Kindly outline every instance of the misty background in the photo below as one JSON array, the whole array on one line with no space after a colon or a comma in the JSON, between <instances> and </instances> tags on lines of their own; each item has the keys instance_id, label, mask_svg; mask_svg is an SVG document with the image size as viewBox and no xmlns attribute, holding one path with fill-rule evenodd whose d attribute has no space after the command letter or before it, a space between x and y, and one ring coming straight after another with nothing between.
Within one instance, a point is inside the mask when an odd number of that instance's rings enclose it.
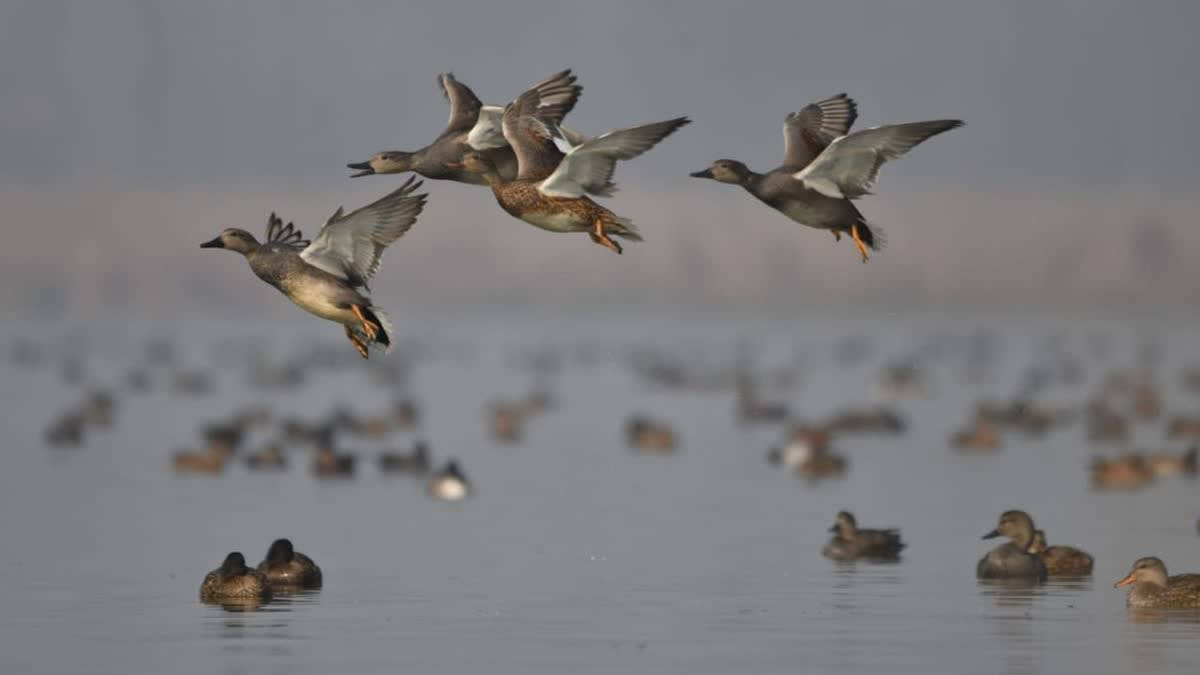
<instances>
[{"instance_id":1,"label":"misty background","mask_svg":"<svg viewBox=\"0 0 1200 675\"><path fill-rule=\"evenodd\" d=\"M580 235L551 235L506 216L487 189L427 180L430 202L414 229L390 249L373 289L379 303L401 315L405 307L515 304L572 307L803 307L853 303L895 306L989 304L1186 308L1200 288L1190 263L1199 249L1195 124L1200 108L1195 72L1200 4L1184 1L1061 0L1038 2L722 2L690 0L655 2L411 2L20 0L0 5L0 198L5 244L0 250L0 309L39 313L236 311L283 315L296 310L255 279L238 256L201 251L197 245L229 224L260 232L272 210L312 235L340 203L352 209L393 189L404 176L349 178L344 165L385 149L417 150L441 132L448 112L434 75L451 70L487 103L505 103L534 81L573 67L585 91L568 124L588 134L685 114L695 121L649 153L618 168L621 191L605 205L638 223L647 238L617 258ZM850 243L792 222L735 188L686 176L725 156L767 171L782 160L782 118L808 103L844 90L860 103L857 127L947 117L966 119L967 127L933 139L883 170L876 194L858 205L887 232L889 247L863 266Z\"/></svg>"}]
</instances>

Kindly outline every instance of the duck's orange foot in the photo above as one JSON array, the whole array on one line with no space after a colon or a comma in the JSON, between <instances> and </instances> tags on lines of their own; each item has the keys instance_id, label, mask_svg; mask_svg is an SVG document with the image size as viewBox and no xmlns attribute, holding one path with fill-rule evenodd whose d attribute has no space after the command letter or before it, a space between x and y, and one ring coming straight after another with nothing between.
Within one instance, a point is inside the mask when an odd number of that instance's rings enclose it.
<instances>
[{"instance_id":1,"label":"duck's orange foot","mask_svg":"<svg viewBox=\"0 0 1200 675\"><path fill-rule=\"evenodd\" d=\"M851 228L851 234L859 253L862 257L862 262L865 264L870 259L869 249L859 234L858 224L854 224Z\"/></svg>"},{"instance_id":2,"label":"duck's orange foot","mask_svg":"<svg viewBox=\"0 0 1200 675\"><path fill-rule=\"evenodd\" d=\"M351 309L355 316L361 323L363 331L371 342L375 341L379 335L380 329L374 322L368 319L362 309L359 305L351 305Z\"/></svg>"},{"instance_id":3,"label":"duck's orange foot","mask_svg":"<svg viewBox=\"0 0 1200 675\"><path fill-rule=\"evenodd\" d=\"M605 232L603 220L596 220L594 231L588 233L592 241L605 247L617 254L621 254L623 251L622 247L610 238Z\"/></svg>"},{"instance_id":4,"label":"duck's orange foot","mask_svg":"<svg viewBox=\"0 0 1200 675\"><path fill-rule=\"evenodd\" d=\"M367 344L360 339L357 334L355 334L349 325L344 325L346 335L352 343L359 354L365 359L369 358L369 354Z\"/></svg>"}]
</instances>

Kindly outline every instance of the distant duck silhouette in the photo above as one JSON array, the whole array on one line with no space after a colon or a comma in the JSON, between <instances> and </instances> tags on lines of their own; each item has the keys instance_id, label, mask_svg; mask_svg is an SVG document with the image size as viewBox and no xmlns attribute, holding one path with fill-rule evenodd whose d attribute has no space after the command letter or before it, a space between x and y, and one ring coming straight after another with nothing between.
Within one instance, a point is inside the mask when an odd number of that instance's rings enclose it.
<instances>
[{"instance_id":1,"label":"distant duck silhouette","mask_svg":"<svg viewBox=\"0 0 1200 675\"><path fill-rule=\"evenodd\" d=\"M315 449L311 468L313 475L319 478L350 478L354 476L356 465L356 458L353 454L336 452L331 446L325 445Z\"/></svg>"},{"instance_id":2,"label":"distant duck silhouette","mask_svg":"<svg viewBox=\"0 0 1200 675\"><path fill-rule=\"evenodd\" d=\"M847 561L861 559L883 561L891 561L898 560L901 552L906 546L901 540L898 529L885 529L881 530L859 529L853 515L845 511L837 513L835 523L829 530L835 534L822 551L823 555L834 560Z\"/></svg>"},{"instance_id":3,"label":"distant duck silhouette","mask_svg":"<svg viewBox=\"0 0 1200 675\"><path fill-rule=\"evenodd\" d=\"M1001 514L996 528L984 535L983 540L1001 536L1009 537L1010 541L995 548L979 561L977 568L977 576L982 579L1008 578L1044 581L1047 576L1047 570L1041 558L1028 552L1033 541L1034 523L1027 513L1017 510L1010 510Z\"/></svg>"},{"instance_id":4,"label":"distant duck silhouette","mask_svg":"<svg viewBox=\"0 0 1200 675\"><path fill-rule=\"evenodd\" d=\"M273 470L282 470L287 468L287 460L282 450L281 446L277 443L273 443L266 446L259 451L250 455L245 458L245 462L248 468L252 470L268 471Z\"/></svg>"},{"instance_id":5,"label":"distant duck silhouette","mask_svg":"<svg viewBox=\"0 0 1200 675\"><path fill-rule=\"evenodd\" d=\"M629 446L639 452L646 454L669 454L675 452L677 441L675 432L665 423L654 420L642 415L633 415L626 424L626 438Z\"/></svg>"},{"instance_id":6,"label":"distant duck silhouette","mask_svg":"<svg viewBox=\"0 0 1200 675\"><path fill-rule=\"evenodd\" d=\"M464 500L472 494L473 488L455 460L450 459L443 468L437 471L427 479L426 489L428 496L444 501L455 502Z\"/></svg>"},{"instance_id":7,"label":"distant duck silhouette","mask_svg":"<svg viewBox=\"0 0 1200 675\"><path fill-rule=\"evenodd\" d=\"M378 464L381 471L385 473L407 473L419 475L424 475L430 470L431 462L428 444L423 441L416 441L410 453L404 454L397 452L381 452L378 456Z\"/></svg>"},{"instance_id":8,"label":"distant duck silhouette","mask_svg":"<svg viewBox=\"0 0 1200 675\"><path fill-rule=\"evenodd\" d=\"M1142 455L1124 454L1110 459L1095 457L1092 461L1090 469L1092 486L1097 489L1112 490L1131 490L1144 488L1155 480L1156 475L1154 470Z\"/></svg>"},{"instance_id":9,"label":"distant duck silhouette","mask_svg":"<svg viewBox=\"0 0 1200 675\"><path fill-rule=\"evenodd\" d=\"M963 452L991 452L1000 449L1000 436L996 425L984 417L977 417L971 427L957 432L951 436L950 443L953 448Z\"/></svg>"},{"instance_id":10,"label":"distant duck silhouette","mask_svg":"<svg viewBox=\"0 0 1200 675\"><path fill-rule=\"evenodd\" d=\"M208 573L203 580L200 590L201 599L207 601L217 601L227 599L264 599L270 597L270 589L266 577L260 573L246 566L244 556L239 552L230 552L219 568Z\"/></svg>"},{"instance_id":11,"label":"distant duck silhouette","mask_svg":"<svg viewBox=\"0 0 1200 675\"><path fill-rule=\"evenodd\" d=\"M322 587L322 571L308 556L294 550L292 543L287 539L277 539L271 545L265 558L258 566L257 571L264 576L272 587L313 589Z\"/></svg>"}]
</instances>

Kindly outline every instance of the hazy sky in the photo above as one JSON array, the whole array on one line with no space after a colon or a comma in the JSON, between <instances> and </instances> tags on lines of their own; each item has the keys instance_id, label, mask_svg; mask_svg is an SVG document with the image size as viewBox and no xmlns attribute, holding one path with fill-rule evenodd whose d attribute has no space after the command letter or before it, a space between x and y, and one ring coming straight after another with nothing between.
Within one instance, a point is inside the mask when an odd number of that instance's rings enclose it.
<instances>
[{"instance_id":1,"label":"hazy sky","mask_svg":"<svg viewBox=\"0 0 1200 675\"><path fill-rule=\"evenodd\" d=\"M764 170L780 161L782 117L812 100L845 90L860 101L860 126L941 117L963 117L968 127L932 141L883 173L878 196L863 203L869 218L896 223L889 196L926 195L958 205L960 219L977 199L988 202L990 222L1014 221L1014 236L1040 239L1007 194L1053 203L1053 195L1139 195L1120 220L1169 213L1195 215L1200 92L1197 82L1199 2L1110 0L837 2L622 1L348 2L213 0L22 0L0 4L1 181L9 200L29 201L26 227L42 225L63 235L78 228L112 228L113 237L92 236L100 265L121 249L141 246L136 234L157 226L163 201L184 194L189 204L219 201L226 216L255 229L272 207L312 224L338 205L386 191L391 179L346 180L344 165L384 148L414 149L434 138L445 122L446 106L433 82L436 72L453 71L487 102L504 103L528 84L564 67L574 68L586 90L569 123L587 133L686 113L695 123L617 173L628 199L659 193L723 204L748 198L725 185L701 184L685 175L718 157L735 157ZM39 222L34 203L73 204L92 191L134 190L147 204L132 220L110 223L102 212L75 223ZM790 236L799 245L833 246L826 235L795 226L756 205L738 202L736 213L762 219L763 236ZM744 260L722 246L659 232L659 239L703 258ZM942 228L970 227L928 200L907 213ZM430 200L452 218L466 187L438 184ZM265 204L253 197L319 192L327 203ZM462 245L460 233L426 237L437 250ZM1043 240L1028 260L1042 265L1055 246ZM481 215L489 197L481 191L463 198ZM520 232L521 247L561 244ZM17 267L30 256L10 249L0 261ZM652 220L671 219L672 205L659 203ZM187 243L209 233L188 221ZM890 231L894 243L909 225L898 222ZM1166 230L1195 224L1171 221ZM1086 219L1095 214L1064 208ZM1013 207L1011 218L994 210Z\"/></svg>"}]
</instances>

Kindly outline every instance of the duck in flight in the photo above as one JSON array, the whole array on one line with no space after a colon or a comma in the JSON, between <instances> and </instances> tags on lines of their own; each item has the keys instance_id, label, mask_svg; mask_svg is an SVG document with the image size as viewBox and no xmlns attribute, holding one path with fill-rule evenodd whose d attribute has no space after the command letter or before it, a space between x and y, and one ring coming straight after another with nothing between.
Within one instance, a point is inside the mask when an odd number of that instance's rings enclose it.
<instances>
[{"instance_id":1,"label":"duck in flight","mask_svg":"<svg viewBox=\"0 0 1200 675\"><path fill-rule=\"evenodd\" d=\"M543 89L535 85L505 107L502 122L503 135L515 154L518 168L515 178L509 180L489 156L479 151L467 152L459 165L465 171L479 175L491 187L500 206L512 216L543 229L554 232L587 232L593 241L619 254L624 250L609 235L640 241L641 237L633 223L593 201L588 195L609 196L617 189L612 177L617 161L635 158L690 121L683 117L605 133L572 146L553 117L544 115Z\"/></svg>"},{"instance_id":2,"label":"duck in flight","mask_svg":"<svg viewBox=\"0 0 1200 675\"><path fill-rule=\"evenodd\" d=\"M465 153L475 149L483 153L495 165L502 176L509 180L517 175L517 162L513 151L499 131L503 108L483 104L470 88L456 79L451 72L438 75L438 83L450 106L450 116L446 127L430 145L415 151L385 151L374 154L368 161L348 164L348 168L356 171L351 177L379 174L391 174L412 171L428 179L448 180L481 185L485 182L480 174L467 172L458 167ZM558 125L575 104L582 90L569 70L564 70L535 85L542 108L538 112ZM583 138L576 132L563 128L564 136L577 145Z\"/></svg>"},{"instance_id":3,"label":"duck in flight","mask_svg":"<svg viewBox=\"0 0 1200 675\"><path fill-rule=\"evenodd\" d=\"M347 214L339 207L311 243L289 222L286 226L273 212L269 218L266 241L260 244L248 231L228 227L213 239L202 244L201 248L223 248L242 253L256 276L280 291L302 309L322 318L343 324L347 336L362 357L368 359L368 344L379 344L388 352L395 341L389 317L363 293L369 291L367 283L378 270L385 248L410 229L424 206L426 194L413 194L422 184L411 177L404 185L373 203Z\"/></svg>"},{"instance_id":4,"label":"duck in flight","mask_svg":"<svg viewBox=\"0 0 1200 675\"><path fill-rule=\"evenodd\" d=\"M844 232L851 236L864 263L870 258L869 250L880 250L883 240L878 226L869 225L852 201L870 193L883 162L898 158L928 138L963 125L963 121L950 119L881 126L848 133L857 116L857 104L845 94L838 95L810 104L786 117L783 129L786 146L784 164L764 174L756 173L737 160L719 159L708 168L689 175L741 186L761 201L797 222L814 228L830 230L838 242Z\"/></svg>"}]
</instances>

